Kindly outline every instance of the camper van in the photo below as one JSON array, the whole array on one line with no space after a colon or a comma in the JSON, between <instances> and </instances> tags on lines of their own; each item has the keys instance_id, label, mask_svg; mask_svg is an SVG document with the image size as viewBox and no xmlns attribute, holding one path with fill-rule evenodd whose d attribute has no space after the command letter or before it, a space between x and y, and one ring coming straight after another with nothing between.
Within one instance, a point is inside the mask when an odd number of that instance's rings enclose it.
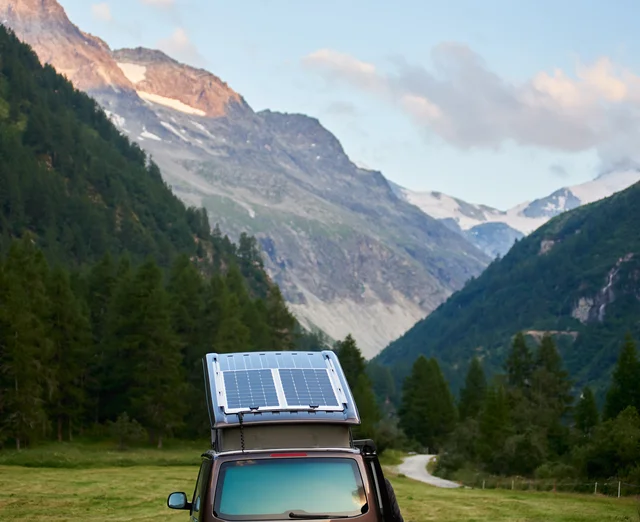
<instances>
[{"instance_id":1,"label":"camper van","mask_svg":"<svg viewBox=\"0 0 640 522\"><path fill-rule=\"evenodd\" d=\"M357 519L361 522L403 522L392 488L382 471L373 440L353 440L351 427L360 423L358 411L337 356L332 350L319 352L271 352L208 354L203 358L205 387L211 427L211 448L201 455L201 464L191 499L183 492L171 493L167 500L168 508L189 511L191 521L214 522Z\"/></svg>"}]
</instances>

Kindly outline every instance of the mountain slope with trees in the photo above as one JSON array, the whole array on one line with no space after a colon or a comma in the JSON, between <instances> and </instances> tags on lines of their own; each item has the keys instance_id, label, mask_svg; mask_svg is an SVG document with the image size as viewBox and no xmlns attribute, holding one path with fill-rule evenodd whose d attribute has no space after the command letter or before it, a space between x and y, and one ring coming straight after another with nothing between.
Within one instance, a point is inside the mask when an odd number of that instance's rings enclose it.
<instances>
[{"instance_id":1,"label":"mountain slope with trees","mask_svg":"<svg viewBox=\"0 0 640 522\"><path fill-rule=\"evenodd\" d=\"M286 306L280 292L265 273L255 239L243 234L237 246L211 228L205 211L184 207L162 180L158 168L139 147L120 134L96 103L48 66L42 66L33 51L0 26L0 443L14 443L18 448L46 436L70 441L77 434L113 425L129 431L139 423L159 446L167 435L197 436L209 433L202 384L201 355L210 351L311 349L318 346L316 337L300 335L300 328Z\"/></svg>"},{"instance_id":2,"label":"mountain slope with trees","mask_svg":"<svg viewBox=\"0 0 640 522\"><path fill-rule=\"evenodd\" d=\"M546 333L535 347L530 347L521 331L515 336L502 371L486 383L481 362L475 358L469 369L458 404L459 420L455 426L441 421L427 423L431 431L441 430L438 473L454 479L461 479L479 485L484 480L502 476L535 478L552 483L575 483L577 479L624 483L623 494L634 493L640 480L640 401L640 366L636 344L630 335L618 341L617 360L613 374L607 385L605 404L600 414L590 387L585 387L573 396L569 392L573 383L565 369L552 337ZM425 412L442 402L442 397L430 396L421 407L412 410L413 418L427 418ZM405 397L425 388L407 383ZM414 366L414 372L425 358L421 356ZM416 423L406 416L405 421L415 428Z\"/></svg>"},{"instance_id":3,"label":"mountain slope with trees","mask_svg":"<svg viewBox=\"0 0 640 522\"><path fill-rule=\"evenodd\" d=\"M478 278L473 279L431 314L386 348L374 360L374 364L390 367L399 383L409 372L418 355L437 358L456 393L474 356L481 359L489 376L499 370L504 362L514 335L521 330L529 341L538 341L546 331L554 337L567 369L578 385L591 384L600 404L617 356L617 344L627 331L638 337L640 332L640 240L636 227L640 219L640 185L636 184L608 198L558 216L526 238L518 242L506 256L493 262Z\"/></svg>"},{"instance_id":4,"label":"mountain slope with trees","mask_svg":"<svg viewBox=\"0 0 640 522\"><path fill-rule=\"evenodd\" d=\"M451 229L395 195L381 172L360 168L349 158L339 140L316 119L303 115L253 110L241 95L214 74L182 64L159 51L141 48L112 50L105 42L73 25L57 0L0 0L0 20L34 48L41 60L64 72L76 86L97 100L121 131L153 157L174 193L187 204L206 208L211 220L234 239L244 232L258 238L266 270L278 284L292 312L309 328L317 327L337 341L351 332L368 359L485 268L491 259Z\"/></svg>"}]
</instances>

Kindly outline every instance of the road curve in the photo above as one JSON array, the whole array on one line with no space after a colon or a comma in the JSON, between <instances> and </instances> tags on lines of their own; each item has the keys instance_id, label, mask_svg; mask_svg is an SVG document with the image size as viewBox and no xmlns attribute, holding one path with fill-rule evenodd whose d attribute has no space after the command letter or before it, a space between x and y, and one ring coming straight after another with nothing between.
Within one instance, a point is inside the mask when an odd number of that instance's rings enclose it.
<instances>
[{"instance_id":1,"label":"road curve","mask_svg":"<svg viewBox=\"0 0 640 522\"><path fill-rule=\"evenodd\" d=\"M457 488L461 486L454 482L439 478L432 475L427 471L427 465L431 460L435 458L435 455L414 455L406 457L404 461L396 468L398 473L400 473L412 479L427 483L434 486L444 488Z\"/></svg>"}]
</instances>

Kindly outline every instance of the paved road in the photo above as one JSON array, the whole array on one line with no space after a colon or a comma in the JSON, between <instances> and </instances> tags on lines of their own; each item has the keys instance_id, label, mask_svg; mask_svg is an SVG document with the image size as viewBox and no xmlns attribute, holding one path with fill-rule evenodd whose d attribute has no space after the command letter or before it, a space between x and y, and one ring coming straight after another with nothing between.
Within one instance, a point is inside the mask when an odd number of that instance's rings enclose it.
<instances>
[{"instance_id":1,"label":"paved road","mask_svg":"<svg viewBox=\"0 0 640 522\"><path fill-rule=\"evenodd\" d=\"M407 457L397 468L397 471L412 479L424 482L438 487L447 488L456 488L461 487L457 483L436 477L432 475L427 471L426 466L436 455L415 455Z\"/></svg>"}]
</instances>

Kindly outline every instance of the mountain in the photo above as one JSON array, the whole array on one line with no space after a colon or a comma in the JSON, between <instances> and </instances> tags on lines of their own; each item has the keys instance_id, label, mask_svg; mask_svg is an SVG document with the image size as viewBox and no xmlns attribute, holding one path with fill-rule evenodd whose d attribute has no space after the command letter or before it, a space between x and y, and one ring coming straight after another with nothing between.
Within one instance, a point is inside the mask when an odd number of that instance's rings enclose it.
<instances>
[{"instance_id":1,"label":"mountain","mask_svg":"<svg viewBox=\"0 0 640 522\"><path fill-rule=\"evenodd\" d=\"M336 339L352 333L366 356L371 356L426 315L473 276L477 276L491 259L439 221L395 195L382 173L358 168L346 155L338 140L315 119L304 115L252 110L243 98L213 74L181 64L160 52L141 48L111 51L104 42L75 28L54 0L0 0L0 17L45 60L64 73L98 101L124 134L141 146L159 166L164 179L183 202L206 208L210 219L233 238L244 231L257 237L264 253L264 267L281 288L290 308L306 326L319 328Z\"/></svg>"},{"instance_id":2,"label":"mountain","mask_svg":"<svg viewBox=\"0 0 640 522\"><path fill-rule=\"evenodd\" d=\"M251 255L250 238L239 247L212 231L205 210L186 206L163 181L159 170L140 147L123 135L92 98L81 92L49 66L42 67L36 54L4 28L0 27L0 200L0 254L6 253L14 240L29 234L51 263L75 270L81 270L108 255L115 257L127 256L134 265L150 258L167 271L177 258L186 255L205 275L235 263L240 267L253 293L263 297L274 287L263 268L257 262L251 266L243 261L243 256Z\"/></svg>"},{"instance_id":3,"label":"mountain","mask_svg":"<svg viewBox=\"0 0 640 522\"><path fill-rule=\"evenodd\" d=\"M514 242L540 227L550 219L564 212L607 197L630 186L640 180L640 172L636 169L622 169L604 173L591 181L559 189L546 197L522 203L508 210L503 211L484 205L473 204L438 192L415 192L394 184L394 191L405 200L415 205L427 214L442 221L453 230L459 233L491 257L503 256L513 246Z\"/></svg>"},{"instance_id":4,"label":"mountain","mask_svg":"<svg viewBox=\"0 0 640 522\"><path fill-rule=\"evenodd\" d=\"M0 447L14 441L17 449L54 436L61 442L90 429L107 432L111 422L138 422L161 449L163 436L194 439L207 436L210 430L202 384L202 358L205 353L230 351L317 350L321 345L317 336L303 335L277 289L264 272L254 238L242 235L237 246L211 228L204 210L186 207L163 181L159 169L140 148L122 135L94 100L77 89L49 65L42 66L33 50L4 28L0 29Z\"/></svg>"},{"instance_id":5,"label":"mountain","mask_svg":"<svg viewBox=\"0 0 640 522\"><path fill-rule=\"evenodd\" d=\"M603 391L627 331L637 336L640 332L640 236L637 231L640 220L640 184L636 184L609 197L559 215L519 242L501 259L495 261L478 277L454 294L431 314L383 350L373 361L393 368L397 378L401 377L420 354L437 357L456 388L461 385L470 360L475 356L480 357L486 370L494 373L502 364L511 339L519 331L525 331L531 342L539 341L543 332L551 332L556 338L566 366L577 384L591 383L599 392Z\"/></svg>"}]
</instances>

